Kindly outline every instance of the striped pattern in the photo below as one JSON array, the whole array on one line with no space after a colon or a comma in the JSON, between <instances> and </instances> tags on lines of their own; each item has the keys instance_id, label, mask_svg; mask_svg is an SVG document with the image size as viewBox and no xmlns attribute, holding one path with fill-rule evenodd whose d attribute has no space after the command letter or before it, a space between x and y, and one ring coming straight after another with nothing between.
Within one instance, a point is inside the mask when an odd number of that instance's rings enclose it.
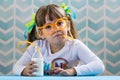
<instances>
[{"instance_id":1,"label":"striped pattern","mask_svg":"<svg viewBox=\"0 0 120 80\"><path fill-rule=\"evenodd\" d=\"M5 1L1 0L0 3L0 74L2 75L6 74L4 75L9 75L11 74L11 70L13 65L14 59L14 27L13 29L14 23L14 14L13 16L14 11L13 0L9 1L9 2L8 4L6 0ZM7 4L4 4L5 3Z\"/></svg>"},{"instance_id":2,"label":"striped pattern","mask_svg":"<svg viewBox=\"0 0 120 80\"><path fill-rule=\"evenodd\" d=\"M120 11L120 1L118 0L110 0L105 2L106 4L106 14L105 12L106 18L106 70L107 68L106 73L108 75L114 75L112 74L116 75L120 75L120 57L119 59L120 55L120 34L119 36L120 32L120 13L119 15Z\"/></svg>"},{"instance_id":3,"label":"striped pattern","mask_svg":"<svg viewBox=\"0 0 120 80\"><path fill-rule=\"evenodd\" d=\"M39 7L50 3L60 4L63 2L64 2L75 9L77 13L77 18L75 21L79 35L82 41L98 56L102 59L106 67L106 70L104 74L102 75L120 75L120 49L120 0L0 0L0 75L12 75L12 68L14 63L20 58L21 54L21 52L16 48L16 44L21 40L24 40L23 34L24 34L25 27L24 24L31 19L31 14L32 12L36 12Z\"/></svg>"}]
</instances>

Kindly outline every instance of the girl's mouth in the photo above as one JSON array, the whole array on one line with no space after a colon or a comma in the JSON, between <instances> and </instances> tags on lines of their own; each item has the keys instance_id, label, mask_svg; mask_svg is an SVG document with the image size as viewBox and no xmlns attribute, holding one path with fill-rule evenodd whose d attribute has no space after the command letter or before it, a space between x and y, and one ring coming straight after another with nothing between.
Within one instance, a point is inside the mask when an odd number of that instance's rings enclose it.
<instances>
[{"instance_id":1,"label":"girl's mouth","mask_svg":"<svg viewBox=\"0 0 120 80\"><path fill-rule=\"evenodd\" d=\"M64 33L62 32L56 32L53 37L56 38L63 38L64 37Z\"/></svg>"},{"instance_id":2,"label":"girl's mouth","mask_svg":"<svg viewBox=\"0 0 120 80\"><path fill-rule=\"evenodd\" d=\"M55 37L62 37L64 35L60 34L56 34L58 35L55 35Z\"/></svg>"}]
</instances>

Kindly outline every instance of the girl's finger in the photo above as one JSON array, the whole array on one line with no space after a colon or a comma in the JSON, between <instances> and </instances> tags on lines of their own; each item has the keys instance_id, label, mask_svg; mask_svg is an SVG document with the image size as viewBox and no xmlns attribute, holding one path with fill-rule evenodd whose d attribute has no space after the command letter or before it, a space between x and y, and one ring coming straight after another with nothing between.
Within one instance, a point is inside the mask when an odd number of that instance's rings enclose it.
<instances>
[{"instance_id":1,"label":"girl's finger","mask_svg":"<svg viewBox=\"0 0 120 80\"><path fill-rule=\"evenodd\" d=\"M32 65L36 63L35 61L32 61L28 64L31 65Z\"/></svg>"},{"instance_id":2,"label":"girl's finger","mask_svg":"<svg viewBox=\"0 0 120 80\"><path fill-rule=\"evenodd\" d=\"M37 72L39 70L36 68L35 67L32 71L32 73Z\"/></svg>"},{"instance_id":3,"label":"girl's finger","mask_svg":"<svg viewBox=\"0 0 120 80\"><path fill-rule=\"evenodd\" d=\"M33 74L33 70L28 70L30 71L26 74L29 76L36 76Z\"/></svg>"},{"instance_id":4,"label":"girl's finger","mask_svg":"<svg viewBox=\"0 0 120 80\"><path fill-rule=\"evenodd\" d=\"M62 71L58 74L65 75L63 76L67 75L67 73L65 70Z\"/></svg>"},{"instance_id":5,"label":"girl's finger","mask_svg":"<svg viewBox=\"0 0 120 80\"><path fill-rule=\"evenodd\" d=\"M31 69L38 68L38 66L34 64L35 65L30 65L29 69L30 68Z\"/></svg>"},{"instance_id":6,"label":"girl's finger","mask_svg":"<svg viewBox=\"0 0 120 80\"><path fill-rule=\"evenodd\" d=\"M38 71L38 69L36 68L32 69L28 72L33 73Z\"/></svg>"},{"instance_id":7,"label":"girl's finger","mask_svg":"<svg viewBox=\"0 0 120 80\"><path fill-rule=\"evenodd\" d=\"M63 69L59 67L55 67L53 70L53 71L58 70L63 70Z\"/></svg>"},{"instance_id":8,"label":"girl's finger","mask_svg":"<svg viewBox=\"0 0 120 80\"><path fill-rule=\"evenodd\" d=\"M62 71L65 70L61 68L57 68L52 71L57 74L58 74Z\"/></svg>"},{"instance_id":9,"label":"girl's finger","mask_svg":"<svg viewBox=\"0 0 120 80\"><path fill-rule=\"evenodd\" d=\"M32 74L30 71L28 72L27 73L28 76L32 76Z\"/></svg>"}]
</instances>

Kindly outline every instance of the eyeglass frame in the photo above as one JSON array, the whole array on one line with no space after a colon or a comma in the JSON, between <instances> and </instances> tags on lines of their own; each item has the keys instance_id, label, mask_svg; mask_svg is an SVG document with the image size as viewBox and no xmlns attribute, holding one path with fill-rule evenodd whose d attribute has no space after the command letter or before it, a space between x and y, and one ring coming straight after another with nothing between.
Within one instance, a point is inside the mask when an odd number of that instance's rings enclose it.
<instances>
[{"instance_id":1,"label":"eyeglass frame","mask_svg":"<svg viewBox=\"0 0 120 80\"><path fill-rule=\"evenodd\" d=\"M45 24L42 26L37 28L39 29L37 30L41 30L47 28L44 26L48 25L50 25L52 28L53 29L51 35L55 32L54 31L53 27L57 24L57 22L61 20L65 20L66 22L66 23L65 27L61 28L57 26L57 28L56 26L57 30L64 30L67 26L67 21L68 21L67 17L62 17L57 19L53 22L55 23L51 23ZM49 34L48 32L47 36Z\"/></svg>"}]
</instances>

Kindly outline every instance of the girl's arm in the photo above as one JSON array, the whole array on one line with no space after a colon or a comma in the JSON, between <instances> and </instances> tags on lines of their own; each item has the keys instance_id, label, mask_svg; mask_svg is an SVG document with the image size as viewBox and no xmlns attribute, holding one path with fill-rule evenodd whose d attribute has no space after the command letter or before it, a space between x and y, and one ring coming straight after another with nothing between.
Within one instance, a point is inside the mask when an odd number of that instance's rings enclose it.
<instances>
[{"instance_id":1,"label":"girl's arm","mask_svg":"<svg viewBox=\"0 0 120 80\"><path fill-rule=\"evenodd\" d=\"M29 47L18 61L14 64L13 69L13 74L17 75L21 75L22 72L26 66L31 60L32 53L34 52L34 47L33 46L29 46Z\"/></svg>"},{"instance_id":2,"label":"girl's arm","mask_svg":"<svg viewBox=\"0 0 120 80\"><path fill-rule=\"evenodd\" d=\"M104 72L105 68L103 62L89 49L86 45L81 42L78 43L80 44L76 46L77 48L76 47L77 51L76 49L78 58L79 60L80 58L80 62L81 61L85 64L81 65L74 67L77 73L77 75L95 75L102 74Z\"/></svg>"}]
</instances>

